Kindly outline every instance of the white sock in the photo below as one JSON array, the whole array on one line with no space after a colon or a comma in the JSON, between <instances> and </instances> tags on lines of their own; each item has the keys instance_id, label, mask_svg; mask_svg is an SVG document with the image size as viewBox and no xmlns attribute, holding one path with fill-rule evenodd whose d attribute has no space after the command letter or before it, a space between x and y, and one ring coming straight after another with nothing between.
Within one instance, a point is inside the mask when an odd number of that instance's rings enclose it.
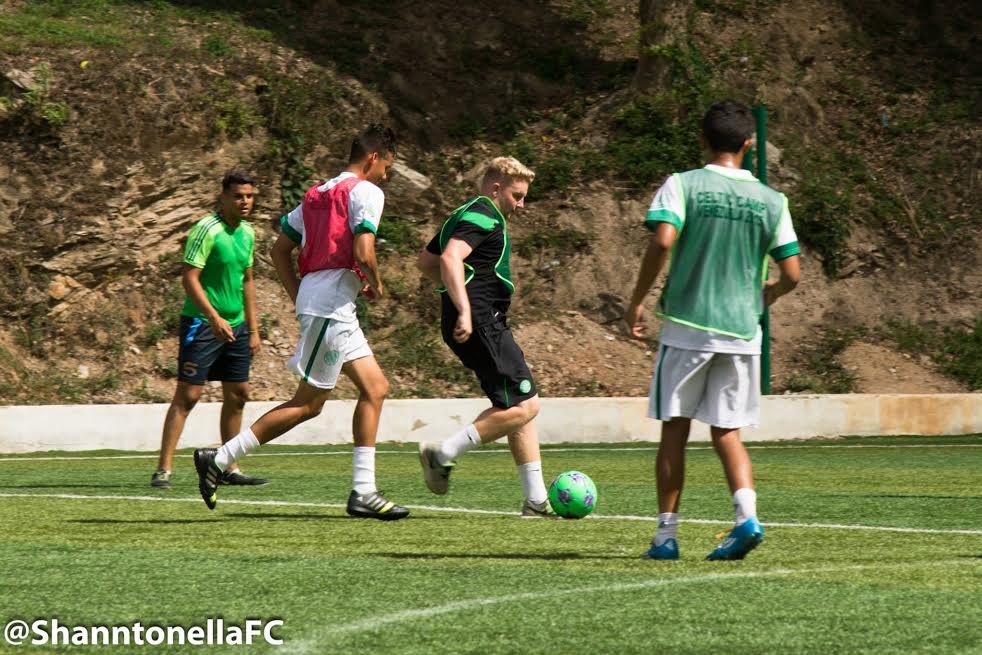
<instances>
[{"instance_id":1,"label":"white sock","mask_svg":"<svg viewBox=\"0 0 982 655\"><path fill-rule=\"evenodd\" d=\"M464 429L455 434L440 444L440 450L437 458L440 464L445 466L456 459L461 455L480 446L481 442L480 436L472 423Z\"/></svg>"},{"instance_id":2,"label":"white sock","mask_svg":"<svg viewBox=\"0 0 982 655\"><path fill-rule=\"evenodd\" d=\"M544 503L547 499L547 493L542 475L541 461L537 460L523 464L515 465L518 472L526 499L531 502L537 504Z\"/></svg>"},{"instance_id":3,"label":"white sock","mask_svg":"<svg viewBox=\"0 0 982 655\"><path fill-rule=\"evenodd\" d=\"M239 460L261 445L250 428L246 428L218 449L215 460L216 466L224 471L233 463Z\"/></svg>"},{"instance_id":4,"label":"white sock","mask_svg":"<svg viewBox=\"0 0 982 655\"><path fill-rule=\"evenodd\" d=\"M678 522L678 513L660 513L658 517L658 525L655 537L653 543L656 546L660 546L665 543L668 539L676 539Z\"/></svg>"},{"instance_id":5,"label":"white sock","mask_svg":"<svg viewBox=\"0 0 982 655\"><path fill-rule=\"evenodd\" d=\"M733 502L736 513L736 526L751 518L756 518L757 513L756 508L756 491L750 488L740 488L733 493Z\"/></svg>"},{"instance_id":6,"label":"white sock","mask_svg":"<svg viewBox=\"0 0 982 655\"><path fill-rule=\"evenodd\" d=\"M353 489L359 496L377 491L375 479L375 447L354 447L353 468Z\"/></svg>"}]
</instances>

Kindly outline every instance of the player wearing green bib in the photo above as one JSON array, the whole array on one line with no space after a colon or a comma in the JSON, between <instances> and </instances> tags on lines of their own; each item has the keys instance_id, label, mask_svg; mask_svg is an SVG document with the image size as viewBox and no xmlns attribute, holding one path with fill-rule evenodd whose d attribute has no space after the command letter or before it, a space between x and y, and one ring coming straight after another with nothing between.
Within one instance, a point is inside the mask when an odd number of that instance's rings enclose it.
<instances>
[{"instance_id":1,"label":"player wearing green bib","mask_svg":"<svg viewBox=\"0 0 982 655\"><path fill-rule=\"evenodd\" d=\"M448 493L450 473L456 459L468 451L506 436L525 495L521 513L523 517L555 516L548 509L535 421L539 408L537 390L523 352L513 338L506 316L514 289L509 263L510 251L507 222L523 205L535 173L513 158L499 157L492 160L482 179L480 194L455 210L418 257L417 266L426 276L441 287L441 330L444 341L466 367L474 372L492 405L465 428L439 443L420 442L419 452L425 483L432 492L441 495Z\"/></svg>"},{"instance_id":2,"label":"player wearing green bib","mask_svg":"<svg viewBox=\"0 0 982 655\"><path fill-rule=\"evenodd\" d=\"M151 487L170 489L173 456L188 415L199 400L207 380L222 380L223 396L220 429L223 444L240 431L244 405L248 397L248 382L251 359L261 347L258 329L252 271L255 234L253 227L246 221L254 205L255 183L251 177L239 172L230 172L223 178L219 212L208 214L194 225L186 242L182 280L186 296L180 319L178 366L178 384L164 423L158 467L151 478ZM237 469L226 471L222 483L236 485L262 485L267 481L247 476Z\"/></svg>"},{"instance_id":3,"label":"player wearing green bib","mask_svg":"<svg viewBox=\"0 0 982 655\"><path fill-rule=\"evenodd\" d=\"M709 424L714 447L722 462L736 509L735 528L706 559L741 559L763 540L763 530L756 516L756 501L750 457L740 439L740 428L757 424L759 415L761 331L760 320L765 307L793 289L800 279L799 250L785 196L766 187L741 166L744 154L753 144L754 120L748 107L730 100L713 104L702 120L702 142L710 163L704 168L670 176L657 193L644 223L653 232L624 321L634 337L642 336L643 301L671 253L671 266L656 312L662 319L660 342L649 399L649 417L664 421L656 466L659 513L658 529L646 556L650 559L678 559L676 536L679 503L684 479L684 451L693 418ZM766 282L768 256L778 263L780 279Z\"/></svg>"}]
</instances>

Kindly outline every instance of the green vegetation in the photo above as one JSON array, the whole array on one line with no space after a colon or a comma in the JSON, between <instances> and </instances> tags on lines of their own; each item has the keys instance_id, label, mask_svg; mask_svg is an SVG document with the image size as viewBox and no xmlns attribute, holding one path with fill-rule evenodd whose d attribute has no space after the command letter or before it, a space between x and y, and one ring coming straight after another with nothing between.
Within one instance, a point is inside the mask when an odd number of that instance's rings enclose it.
<instances>
[{"instance_id":1,"label":"green vegetation","mask_svg":"<svg viewBox=\"0 0 982 655\"><path fill-rule=\"evenodd\" d=\"M596 235L586 233L570 228L556 230L550 229L539 229L514 243L514 249L515 253L527 259L531 259L536 255L543 255L547 252L565 256L578 252L588 251Z\"/></svg>"},{"instance_id":2,"label":"green vegetation","mask_svg":"<svg viewBox=\"0 0 982 655\"><path fill-rule=\"evenodd\" d=\"M850 344L866 332L862 327L842 329L831 329L826 331L815 345L801 348L792 360L796 370L789 378L785 390L795 393L804 392L815 394L835 394L852 392L855 384L855 376L837 361L836 357Z\"/></svg>"},{"instance_id":3,"label":"green vegetation","mask_svg":"<svg viewBox=\"0 0 982 655\"><path fill-rule=\"evenodd\" d=\"M33 357L45 357L45 343L51 335L51 326L48 319L48 308L46 304L36 304L31 306L25 317L21 319L15 333L15 340L17 344L28 351Z\"/></svg>"},{"instance_id":4,"label":"green vegetation","mask_svg":"<svg viewBox=\"0 0 982 655\"><path fill-rule=\"evenodd\" d=\"M184 302L184 290L178 282L167 286L163 296L163 301L156 313L156 318L149 320L144 329L141 341L145 347L153 346L167 335L177 335L180 323L180 315Z\"/></svg>"},{"instance_id":5,"label":"green vegetation","mask_svg":"<svg viewBox=\"0 0 982 655\"><path fill-rule=\"evenodd\" d=\"M737 16L743 18L754 16L765 10L770 9L778 4L779 0L695 0L694 5L697 10L718 14Z\"/></svg>"},{"instance_id":6,"label":"green vegetation","mask_svg":"<svg viewBox=\"0 0 982 655\"><path fill-rule=\"evenodd\" d=\"M201 46L203 50L218 58L230 56L235 54L235 49L229 44L227 40L220 35L213 34L206 37L203 41Z\"/></svg>"},{"instance_id":7,"label":"green vegetation","mask_svg":"<svg viewBox=\"0 0 982 655\"><path fill-rule=\"evenodd\" d=\"M409 520L391 523L346 518L343 506L351 481L350 447L263 447L248 458L249 471L275 480L266 488L220 487L216 511L209 512L200 500L188 449L177 454L172 491L155 491L146 486L154 459L85 459L86 453L61 453L67 461L36 461L21 455L3 457L0 523L17 528L0 531L0 615L27 619L57 616L61 625L200 625L217 613L230 625L252 618L281 618L283 646L209 646L208 653L276 652L426 654L448 651L478 653L709 653L730 651L772 653L971 653L982 639L982 564L977 557L982 522L977 491L982 485L982 437L874 438L752 444L755 470L759 471L765 542L743 562L702 562L732 521L732 508L718 460L709 443L690 443L679 537L681 558L677 563L641 560L654 530L655 495L653 479L654 443L543 448L545 480L565 470L584 470L599 485L598 517L579 521L518 519L521 491L510 454L504 446L486 447L459 460L448 497L436 497L425 491L413 445L380 444L377 457L377 480L390 498L413 507ZM106 647L25 646L5 652L106 653ZM201 647L173 645L165 650L176 655L202 651ZM656 616L685 616L668 631ZM147 653L147 647L114 646L122 654ZM413 435L431 439L433 427L421 426ZM125 571L127 585L105 571ZM489 512L468 515L457 507Z\"/></svg>"},{"instance_id":8,"label":"green vegetation","mask_svg":"<svg viewBox=\"0 0 982 655\"><path fill-rule=\"evenodd\" d=\"M652 46L652 54L663 58L671 68L672 91L660 94L635 97L615 113L612 126L613 132L606 150L612 174L638 188L648 188L674 171L697 167L703 162L698 137L701 131L700 120L710 103L726 95L714 77L712 66L694 42L682 45Z\"/></svg>"},{"instance_id":9,"label":"green vegetation","mask_svg":"<svg viewBox=\"0 0 982 655\"><path fill-rule=\"evenodd\" d=\"M322 78L313 83L298 81L272 70L265 70L264 75L265 85L260 88L260 104L266 120L266 127L272 139L267 157L282 167L281 196L284 209L288 211L297 205L312 182L315 171L305 163L305 158L314 143L318 142L318 135L331 127L330 108L340 96L340 92L329 79Z\"/></svg>"},{"instance_id":10,"label":"green vegetation","mask_svg":"<svg viewBox=\"0 0 982 655\"><path fill-rule=\"evenodd\" d=\"M461 387L465 396L480 396L481 392L473 372L461 365L452 355L440 336L439 325L432 326L416 323L408 323L397 326L387 339L385 347L376 354L384 371L396 372L414 381L410 384L393 385L391 394L392 398L434 398L437 394L431 385L434 380Z\"/></svg>"},{"instance_id":11,"label":"green vegetation","mask_svg":"<svg viewBox=\"0 0 982 655\"><path fill-rule=\"evenodd\" d=\"M52 73L50 67L46 64L41 64L34 69L34 84L30 89L16 97L0 96L0 108L10 114L12 119L20 122L30 128L39 128L51 130L56 130L66 123L70 114L70 109L67 103L60 101L53 100L51 96Z\"/></svg>"},{"instance_id":12,"label":"green vegetation","mask_svg":"<svg viewBox=\"0 0 982 655\"><path fill-rule=\"evenodd\" d=\"M796 192L789 199L797 233L800 239L815 249L822 259L824 272L829 275L834 275L838 272L845 254L852 227L854 205L853 190L868 179L868 175L861 161L845 153L809 147L810 156L800 158L804 163L803 179Z\"/></svg>"},{"instance_id":13,"label":"green vegetation","mask_svg":"<svg viewBox=\"0 0 982 655\"><path fill-rule=\"evenodd\" d=\"M67 0L40 1L19 3L15 9L0 14L0 46L3 50L16 53L29 46L60 47L119 47L128 41L126 25L120 22L114 3L103 0L80 0L76 2Z\"/></svg>"},{"instance_id":14,"label":"green vegetation","mask_svg":"<svg viewBox=\"0 0 982 655\"><path fill-rule=\"evenodd\" d=\"M525 133L504 144L503 153L515 157L535 171L536 177L529 190L528 201L533 202L546 196L555 195L569 196L571 188L577 181L595 176L607 167L602 154L590 148L567 144L563 145L555 145L546 138L535 139Z\"/></svg>"},{"instance_id":15,"label":"green vegetation","mask_svg":"<svg viewBox=\"0 0 982 655\"><path fill-rule=\"evenodd\" d=\"M904 351L917 355L928 354L943 373L957 380L973 391L982 391L982 318L978 318L970 329L956 326L942 326L932 323L917 323L909 321L895 321L889 323L881 329L882 334L896 343L897 347Z\"/></svg>"},{"instance_id":16,"label":"green vegetation","mask_svg":"<svg viewBox=\"0 0 982 655\"><path fill-rule=\"evenodd\" d=\"M214 114L213 124L213 131L232 140L239 139L252 131L252 129L263 124L263 117L254 105L254 100L240 96L233 84L224 79L220 79L214 83L206 98L206 102Z\"/></svg>"},{"instance_id":17,"label":"green vegetation","mask_svg":"<svg viewBox=\"0 0 982 655\"><path fill-rule=\"evenodd\" d=\"M377 235L377 247L381 255L384 256L394 252L401 256L415 255L423 245L422 241L415 226L408 217L397 216L386 214L381 219Z\"/></svg>"}]
</instances>

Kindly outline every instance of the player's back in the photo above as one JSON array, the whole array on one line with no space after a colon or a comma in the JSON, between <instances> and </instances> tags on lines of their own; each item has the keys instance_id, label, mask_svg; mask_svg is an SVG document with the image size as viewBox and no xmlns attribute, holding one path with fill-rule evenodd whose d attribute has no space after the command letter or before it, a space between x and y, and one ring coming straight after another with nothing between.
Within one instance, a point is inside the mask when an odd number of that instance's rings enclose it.
<instances>
[{"instance_id":1,"label":"player's back","mask_svg":"<svg viewBox=\"0 0 982 655\"><path fill-rule=\"evenodd\" d=\"M754 334L762 307L760 292L766 271L766 257L775 237L787 201L783 195L765 186L745 171L731 171L714 166L674 175L682 196L684 211L681 229L673 248L670 274L661 299L662 314L683 323L748 339Z\"/></svg>"}]
</instances>

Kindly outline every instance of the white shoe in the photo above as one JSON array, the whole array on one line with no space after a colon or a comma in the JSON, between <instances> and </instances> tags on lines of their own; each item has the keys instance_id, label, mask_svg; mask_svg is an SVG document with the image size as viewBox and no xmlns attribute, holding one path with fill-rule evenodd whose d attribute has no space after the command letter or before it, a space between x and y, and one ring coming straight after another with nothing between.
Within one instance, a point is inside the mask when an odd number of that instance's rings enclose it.
<instances>
[{"instance_id":1,"label":"white shoe","mask_svg":"<svg viewBox=\"0 0 982 655\"><path fill-rule=\"evenodd\" d=\"M454 464L444 465L440 464L438 457L439 445L434 443L422 442L419 445L419 457L423 472L424 481L431 492L438 495L446 495L449 488L449 477Z\"/></svg>"}]
</instances>

